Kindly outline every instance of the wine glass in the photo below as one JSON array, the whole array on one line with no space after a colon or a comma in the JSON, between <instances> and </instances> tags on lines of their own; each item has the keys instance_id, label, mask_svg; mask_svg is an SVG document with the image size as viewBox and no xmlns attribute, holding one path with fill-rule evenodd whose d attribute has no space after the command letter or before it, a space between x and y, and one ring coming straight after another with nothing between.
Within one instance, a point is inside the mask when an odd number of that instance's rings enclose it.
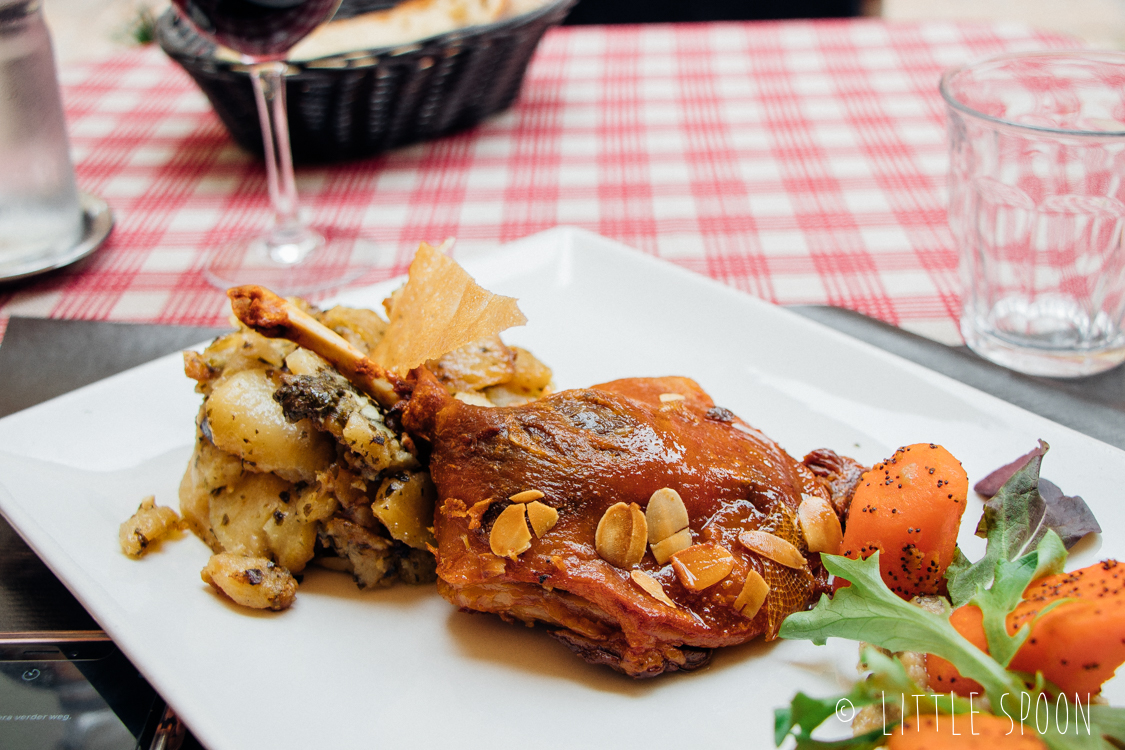
<instances>
[{"instance_id":1,"label":"wine glass","mask_svg":"<svg viewBox=\"0 0 1125 750\"><path fill-rule=\"evenodd\" d=\"M333 247L321 234L309 227L302 218L295 185L285 100L285 54L300 40L335 13L340 0L172 0L182 15L203 35L239 53L249 68L262 130L268 186L273 215L272 225L265 234L239 240L217 249L204 271L209 282L221 288L253 283L267 286L282 294L302 294L335 286L359 276L363 269L349 264L350 250L344 246Z\"/></svg>"}]
</instances>

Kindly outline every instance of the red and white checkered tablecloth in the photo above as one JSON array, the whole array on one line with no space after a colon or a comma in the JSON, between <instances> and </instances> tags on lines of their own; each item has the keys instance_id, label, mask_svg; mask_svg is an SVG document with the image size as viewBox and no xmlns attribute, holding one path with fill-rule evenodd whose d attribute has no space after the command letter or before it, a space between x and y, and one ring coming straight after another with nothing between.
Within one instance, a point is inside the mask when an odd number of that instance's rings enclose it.
<instances>
[{"instance_id":1,"label":"red and white checkered tablecloth","mask_svg":"<svg viewBox=\"0 0 1125 750\"><path fill-rule=\"evenodd\" d=\"M946 142L937 79L944 68L1007 50L1075 46L1074 40L1019 25L893 24L870 20L556 28L541 43L516 106L471 131L350 164L298 169L298 188L317 225L331 226L338 236L371 238L384 252L362 284L402 274L418 241L458 237L455 254L467 256L560 224L578 225L779 304L824 303L852 308L948 343L959 343L956 257L945 217ZM235 147L191 80L155 48L60 71L79 186L108 200L116 216L116 229L102 250L81 265L0 289L0 334L10 314L198 325L223 323L227 301L200 274L209 250L265 224L268 212L263 165Z\"/></svg>"}]
</instances>

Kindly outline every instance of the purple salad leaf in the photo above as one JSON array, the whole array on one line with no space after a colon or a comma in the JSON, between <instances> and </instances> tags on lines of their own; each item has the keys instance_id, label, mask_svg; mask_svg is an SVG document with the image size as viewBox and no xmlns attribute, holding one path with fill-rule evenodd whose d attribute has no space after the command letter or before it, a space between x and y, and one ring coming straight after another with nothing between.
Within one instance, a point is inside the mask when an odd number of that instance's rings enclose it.
<instances>
[{"instance_id":1,"label":"purple salad leaf","mask_svg":"<svg viewBox=\"0 0 1125 750\"><path fill-rule=\"evenodd\" d=\"M974 491L986 498L990 498L997 494L1000 488L1018 471L1022 468L1034 457L1041 457L1047 452L1047 444L1040 439L1038 447L1009 463L998 468L977 482L974 486Z\"/></svg>"},{"instance_id":2,"label":"purple salad leaf","mask_svg":"<svg viewBox=\"0 0 1125 750\"><path fill-rule=\"evenodd\" d=\"M1102 529L1088 506L1080 496L1067 496L1062 493L1061 489L1048 480L1040 478L1038 490L1046 505L1046 525L1057 532L1068 550L1089 533L1100 533Z\"/></svg>"},{"instance_id":3,"label":"purple salad leaf","mask_svg":"<svg viewBox=\"0 0 1125 750\"><path fill-rule=\"evenodd\" d=\"M1046 479L1039 477L1037 491L1027 498L1030 521L1041 529L1038 536L1047 528L1054 530L1061 538L1068 551L1082 538L1089 533L1101 533L1101 528L1089 507L1080 496L1066 496L1057 485ZM1018 472L1034 459L1042 459L1048 449L1048 445L1040 439L1039 446L1016 460L997 469L976 483L974 490L988 499L985 513L976 532L978 536L987 537L989 527L1004 504L994 499L1001 489Z\"/></svg>"}]
</instances>

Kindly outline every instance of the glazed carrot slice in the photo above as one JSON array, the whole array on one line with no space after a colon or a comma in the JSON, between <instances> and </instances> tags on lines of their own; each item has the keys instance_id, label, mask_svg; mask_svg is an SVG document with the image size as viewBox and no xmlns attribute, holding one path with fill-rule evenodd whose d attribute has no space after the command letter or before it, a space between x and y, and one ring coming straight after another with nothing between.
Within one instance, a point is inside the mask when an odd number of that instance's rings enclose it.
<instances>
[{"instance_id":1,"label":"glazed carrot slice","mask_svg":"<svg viewBox=\"0 0 1125 750\"><path fill-rule=\"evenodd\" d=\"M931 689L936 692L946 693L953 692L966 697L972 693L984 695L984 688L975 681L962 676L950 662L929 653L926 657L926 670ZM987 653L988 647L983 628L983 615L980 609L974 605L965 605L953 611L950 617L950 622L957 631L978 648Z\"/></svg>"},{"instance_id":2,"label":"glazed carrot slice","mask_svg":"<svg viewBox=\"0 0 1125 750\"><path fill-rule=\"evenodd\" d=\"M1025 590L1024 600L1007 618L1007 628L1011 634L1031 620L1050 602L1064 598L1073 599L1054 608L1035 623L1027 640L1010 663L1009 668L1032 674L1039 671L1071 699L1077 694L1082 701L1100 692L1101 686L1125 660L1125 565L1114 560L1107 560L1073 572L1046 577L1034 582ZM964 695L983 692L978 684L960 676L955 668L943 659L929 655L927 659L927 672L933 689L940 691L954 691ZM965 605L952 614L950 621L959 632L983 650L987 650L980 609L973 605Z\"/></svg>"},{"instance_id":3,"label":"glazed carrot slice","mask_svg":"<svg viewBox=\"0 0 1125 750\"><path fill-rule=\"evenodd\" d=\"M1014 726L1008 719L981 712L973 715L942 716L922 715L908 718L900 727L894 730L886 745L889 750L1046 750L1046 746L1033 729Z\"/></svg>"},{"instance_id":4,"label":"glazed carrot slice","mask_svg":"<svg viewBox=\"0 0 1125 750\"><path fill-rule=\"evenodd\" d=\"M840 554L856 559L868 557L876 551L880 551L880 569L884 581L891 590L907 600L917 595L938 593L947 567L953 560L960 521L965 509L968 486L967 476L959 461L942 447L932 444L914 444L900 449L891 457L863 475L850 505Z\"/></svg>"}]
</instances>

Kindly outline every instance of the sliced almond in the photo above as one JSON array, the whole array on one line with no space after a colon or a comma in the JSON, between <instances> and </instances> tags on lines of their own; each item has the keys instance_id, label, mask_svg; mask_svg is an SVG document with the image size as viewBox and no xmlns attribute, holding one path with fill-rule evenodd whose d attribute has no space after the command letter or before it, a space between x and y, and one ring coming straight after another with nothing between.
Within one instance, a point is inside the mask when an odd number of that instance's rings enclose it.
<instances>
[{"instance_id":1,"label":"sliced almond","mask_svg":"<svg viewBox=\"0 0 1125 750\"><path fill-rule=\"evenodd\" d=\"M533 500L525 506L528 517L533 531L536 537L539 538L556 525L559 516L557 511L553 508L536 500Z\"/></svg>"},{"instance_id":2,"label":"sliced almond","mask_svg":"<svg viewBox=\"0 0 1125 750\"><path fill-rule=\"evenodd\" d=\"M648 502L645 513L648 527L648 543L653 544L658 543L687 528L689 524L689 518L687 509L681 497L676 490L669 488L663 488L653 493Z\"/></svg>"},{"instance_id":3,"label":"sliced almond","mask_svg":"<svg viewBox=\"0 0 1125 750\"><path fill-rule=\"evenodd\" d=\"M678 393L663 393L659 395L659 400L663 403L667 403L681 401L685 400L685 396Z\"/></svg>"},{"instance_id":4,"label":"sliced almond","mask_svg":"<svg viewBox=\"0 0 1125 750\"><path fill-rule=\"evenodd\" d=\"M709 542L694 545L678 552L671 557L673 567L681 583L687 588L693 591L700 591L717 583L729 575L734 566L735 560L731 553L718 544Z\"/></svg>"},{"instance_id":5,"label":"sliced almond","mask_svg":"<svg viewBox=\"0 0 1125 750\"><path fill-rule=\"evenodd\" d=\"M532 501L541 499L544 497L544 493L538 490L526 490L517 493L509 497L509 500L514 503L527 503Z\"/></svg>"},{"instance_id":6,"label":"sliced almond","mask_svg":"<svg viewBox=\"0 0 1125 750\"><path fill-rule=\"evenodd\" d=\"M506 508L496 519L491 530L489 540L491 550L495 555L515 560L517 556L528 549L531 545L531 534L528 528L526 506L522 504L513 504Z\"/></svg>"},{"instance_id":7,"label":"sliced almond","mask_svg":"<svg viewBox=\"0 0 1125 750\"><path fill-rule=\"evenodd\" d=\"M654 557L659 564L663 565L675 554L691 546L692 544L691 530L686 528L657 543L651 545L651 550Z\"/></svg>"},{"instance_id":8,"label":"sliced almond","mask_svg":"<svg viewBox=\"0 0 1125 750\"><path fill-rule=\"evenodd\" d=\"M799 522L809 551L836 554L838 553L842 539L842 530L840 520L828 501L818 496L803 494L801 503L798 509Z\"/></svg>"},{"instance_id":9,"label":"sliced almond","mask_svg":"<svg viewBox=\"0 0 1125 750\"><path fill-rule=\"evenodd\" d=\"M771 533L757 530L742 532L737 539L749 550L787 567L799 569L805 567L807 562L798 549L791 543Z\"/></svg>"},{"instance_id":10,"label":"sliced almond","mask_svg":"<svg viewBox=\"0 0 1125 750\"><path fill-rule=\"evenodd\" d=\"M732 606L748 619L753 619L763 605L770 590L769 586L762 576L755 570L751 569L746 577L742 590Z\"/></svg>"},{"instance_id":11,"label":"sliced almond","mask_svg":"<svg viewBox=\"0 0 1125 750\"><path fill-rule=\"evenodd\" d=\"M636 503L627 504L619 502L607 509L597 526L595 538L595 546L598 553L604 560L619 568L630 568L639 563L644 556L647 537L647 524L644 515Z\"/></svg>"},{"instance_id":12,"label":"sliced almond","mask_svg":"<svg viewBox=\"0 0 1125 750\"><path fill-rule=\"evenodd\" d=\"M675 608L676 604L668 597L660 583L653 577L639 570L633 570L630 574L631 579L646 592L667 606Z\"/></svg>"}]
</instances>

